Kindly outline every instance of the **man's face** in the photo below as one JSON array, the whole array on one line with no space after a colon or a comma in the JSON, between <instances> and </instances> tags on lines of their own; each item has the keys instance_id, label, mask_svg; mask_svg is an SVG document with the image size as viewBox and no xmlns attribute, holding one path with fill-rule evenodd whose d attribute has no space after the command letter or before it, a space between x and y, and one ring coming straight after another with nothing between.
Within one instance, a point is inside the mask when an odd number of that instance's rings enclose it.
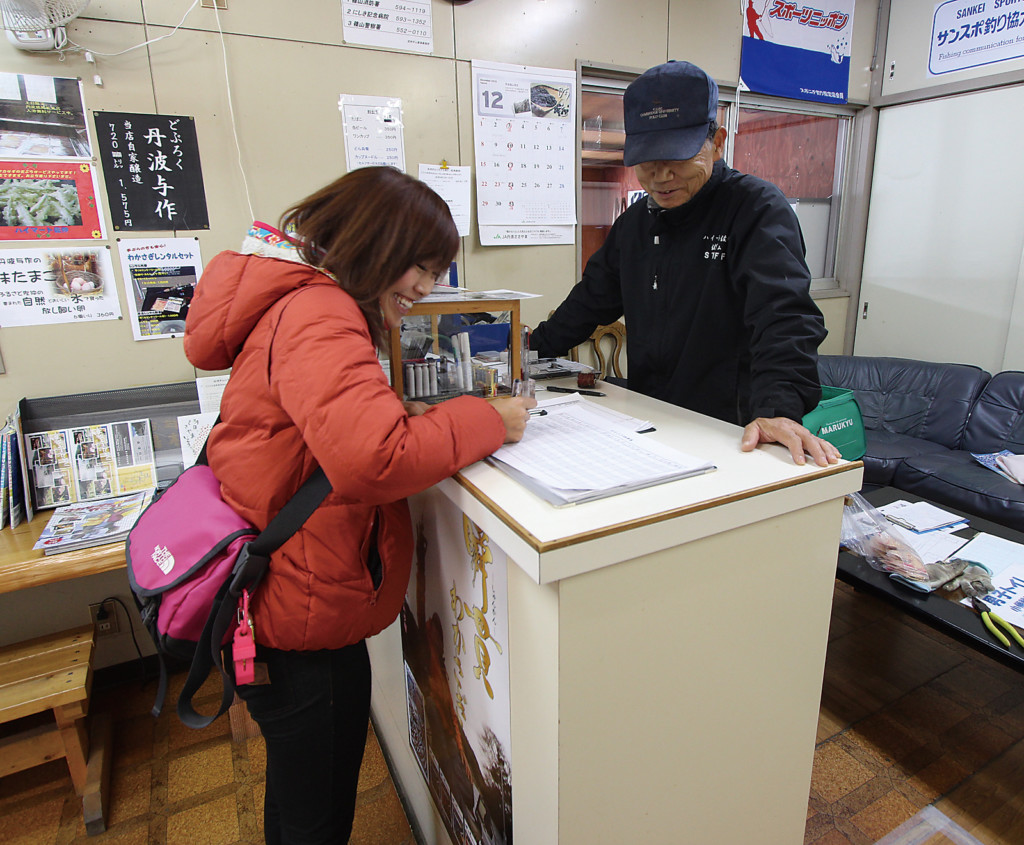
<instances>
[{"instance_id":1,"label":"man's face","mask_svg":"<svg viewBox=\"0 0 1024 845\"><path fill-rule=\"evenodd\" d=\"M646 162L635 165L634 170L639 183L658 206L665 209L676 208L688 202L706 183L711 176L713 164L722 158L727 131L720 127L712 139L707 140L695 156L686 160L661 160Z\"/></svg>"}]
</instances>

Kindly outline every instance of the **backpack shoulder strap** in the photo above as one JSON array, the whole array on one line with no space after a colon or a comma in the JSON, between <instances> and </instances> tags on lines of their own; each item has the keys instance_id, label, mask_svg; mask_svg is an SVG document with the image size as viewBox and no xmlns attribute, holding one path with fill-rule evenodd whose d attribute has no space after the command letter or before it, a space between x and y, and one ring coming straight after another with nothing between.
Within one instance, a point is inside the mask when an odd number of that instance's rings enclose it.
<instances>
[{"instance_id":1,"label":"backpack shoulder strap","mask_svg":"<svg viewBox=\"0 0 1024 845\"><path fill-rule=\"evenodd\" d=\"M332 488L322 468L318 467L261 533L242 548L232 578L219 589L197 646L189 672L177 703L177 711L182 723L193 728L204 728L228 710L234 700L235 688L233 672L223 665L221 642L235 619L243 588L253 592L267 570L270 555L299 529L323 501ZM223 686L221 704L213 716L204 716L196 712L192 700L215 665L220 672Z\"/></svg>"}]
</instances>

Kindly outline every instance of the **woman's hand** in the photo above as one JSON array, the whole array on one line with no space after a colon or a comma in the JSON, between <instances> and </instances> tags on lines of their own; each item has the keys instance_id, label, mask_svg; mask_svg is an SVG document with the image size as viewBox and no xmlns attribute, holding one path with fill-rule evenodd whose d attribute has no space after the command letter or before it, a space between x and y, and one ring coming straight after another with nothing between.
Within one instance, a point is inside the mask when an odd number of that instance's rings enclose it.
<instances>
[{"instance_id":1,"label":"woman's hand","mask_svg":"<svg viewBox=\"0 0 1024 845\"><path fill-rule=\"evenodd\" d=\"M403 405L407 414L410 416L416 416L423 415L431 407L427 403L416 401L403 401Z\"/></svg>"},{"instance_id":2,"label":"woman's hand","mask_svg":"<svg viewBox=\"0 0 1024 845\"><path fill-rule=\"evenodd\" d=\"M512 398L500 398L491 400L492 407L500 414L506 430L505 443L518 442L524 436L526 425L530 418L529 409L537 405L536 399L529 397L516 397Z\"/></svg>"}]
</instances>

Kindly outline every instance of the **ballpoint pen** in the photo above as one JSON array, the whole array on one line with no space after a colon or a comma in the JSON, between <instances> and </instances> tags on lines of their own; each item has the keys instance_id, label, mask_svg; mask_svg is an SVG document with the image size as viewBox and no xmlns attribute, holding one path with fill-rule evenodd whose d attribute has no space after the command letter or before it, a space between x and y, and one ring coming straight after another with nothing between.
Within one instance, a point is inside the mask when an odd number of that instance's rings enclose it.
<instances>
[{"instance_id":1,"label":"ballpoint pen","mask_svg":"<svg viewBox=\"0 0 1024 845\"><path fill-rule=\"evenodd\" d=\"M575 388L547 385L543 389L554 392L567 393L576 393L587 396L604 397L607 395L601 392Z\"/></svg>"}]
</instances>

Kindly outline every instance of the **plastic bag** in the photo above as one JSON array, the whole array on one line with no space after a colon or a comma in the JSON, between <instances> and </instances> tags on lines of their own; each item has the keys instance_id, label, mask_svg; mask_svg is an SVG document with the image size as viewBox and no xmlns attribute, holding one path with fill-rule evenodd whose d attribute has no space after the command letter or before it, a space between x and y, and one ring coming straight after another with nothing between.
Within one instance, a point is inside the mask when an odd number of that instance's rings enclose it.
<instances>
[{"instance_id":1,"label":"plastic bag","mask_svg":"<svg viewBox=\"0 0 1024 845\"><path fill-rule=\"evenodd\" d=\"M843 513L841 546L862 557L875 569L889 573L898 574L911 581L927 581L930 575L919 555L906 543L898 538L888 520L858 493L853 493L846 496Z\"/></svg>"}]
</instances>

